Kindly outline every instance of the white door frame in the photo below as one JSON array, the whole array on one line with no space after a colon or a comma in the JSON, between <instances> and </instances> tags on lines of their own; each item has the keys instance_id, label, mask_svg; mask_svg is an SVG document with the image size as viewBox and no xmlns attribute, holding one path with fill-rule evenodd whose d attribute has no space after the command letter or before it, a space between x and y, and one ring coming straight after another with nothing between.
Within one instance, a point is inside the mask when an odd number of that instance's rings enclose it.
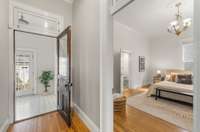
<instances>
[{"instance_id":1,"label":"white door frame","mask_svg":"<svg viewBox=\"0 0 200 132\"><path fill-rule=\"evenodd\" d=\"M128 5L134 1L135 0L112 0L112 6L111 11L110 11L112 15L116 14L118 12L122 9L124 8Z\"/></svg>"},{"instance_id":2,"label":"white door frame","mask_svg":"<svg viewBox=\"0 0 200 132\"><path fill-rule=\"evenodd\" d=\"M199 70L200 64L200 18L199 14L200 10L200 1L198 0L194 0L194 29L194 43L195 49L194 47L195 53L195 57L194 61L195 65L194 72L195 77L194 84L194 100L193 105L194 103L193 123L193 132L199 132L200 128L200 81L200 68ZM110 123L113 118L113 111L111 113L111 110L113 110L111 103L110 102L111 98L107 97L110 95L111 97L111 95L108 89L108 92L107 94L105 88L101 87L100 95L101 103L100 102L101 110L100 119L101 117L100 123L101 123L100 127L100 131L103 132L112 132L113 130L113 124ZM100 37L100 41L105 42L112 42L109 38L109 37L113 38L112 37L108 35L111 31L113 29L112 28L108 26L111 18L109 20L109 16L105 10L109 5L110 7L110 3L105 0L101 0L100 7L100 14L105 13L105 15L100 15L101 24L100 22L101 27L100 30L103 26L104 27L100 32L101 36L103 34L105 34L109 36L105 37ZM116 12L120 10L120 8L116 9L118 8L112 7L111 10L111 14L115 14ZM112 53L112 52L113 51L108 48L107 50ZM107 62L106 64L107 66L111 63ZM109 116L106 119L105 115ZM103 83L102 80L100 83L104 84ZM105 97L107 99L101 99ZM110 127L106 125L106 124L110 125ZM100 64L102 65L102 60ZM111 75L111 73L113 72L109 71ZM109 103L111 106L108 106ZM101 56L102 57L103 57L102 53ZM108 101L107 103L104 101ZM123 7L123 3L122 6L120 7ZM104 25L104 26L102 25L103 23ZM112 26L112 25L113 24L109 25ZM108 78L111 79L111 78L112 77ZM109 88L109 87L106 88L110 89ZM109 111L104 111L107 110ZM111 1L113 0L109 0ZM103 7L104 5L104 9Z\"/></svg>"},{"instance_id":3,"label":"white door frame","mask_svg":"<svg viewBox=\"0 0 200 132\"><path fill-rule=\"evenodd\" d=\"M193 132L199 132L200 128L200 96L200 64L200 18L199 14L200 10L200 1L198 0L194 0L194 32L194 51L195 55L194 60L194 77L195 75L194 82L194 96L193 105L194 103L193 110Z\"/></svg>"},{"instance_id":4,"label":"white door frame","mask_svg":"<svg viewBox=\"0 0 200 132\"><path fill-rule=\"evenodd\" d=\"M100 23L99 27L100 41L100 128L99 132L113 132L113 97L112 99L113 79L113 16L111 16L134 0L118 0L121 2L119 3L114 3L113 4L114 0L100 0L99 3L100 8L99 9L99 17Z\"/></svg>"},{"instance_id":5,"label":"white door frame","mask_svg":"<svg viewBox=\"0 0 200 132\"><path fill-rule=\"evenodd\" d=\"M14 96L15 94L14 90L15 86L15 65L14 61L15 57L14 58L15 52L15 46L14 42L15 38L14 33L16 30L29 33L27 32L29 31L23 31L25 30L21 29L20 30L15 27L13 22L14 16L13 12L14 8L18 7L25 10L34 12L40 14L42 14L42 16L51 17L55 18L59 21L60 25L60 32L63 30L64 26L64 20L63 16L60 16L56 14L50 13L52 12L47 12L43 10L38 9L34 7L29 6L25 4L23 4L19 2L14 2L10 1L9 4L9 122L12 123L13 123L15 119L14 120L15 112L15 100ZM43 33L42 35L50 37L57 37L57 35L53 35L48 33ZM35 34L41 34L35 32Z\"/></svg>"},{"instance_id":6,"label":"white door frame","mask_svg":"<svg viewBox=\"0 0 200 132\"><path fill-rule=\"evenodd\" d=\"M34 75L33 80L33 94L36 94L37 92L37 53L35 49L27 48L17 48L16 46L16 53L18 51L22 51L27 52L25 51L32 52L34 57L33 58L33 73L34 71L33 77ZM15 64L16 66L16 61Z\"/></svg>"},{"instance_id":7,"label":"white door frame","mask_svg":"<svg viewBox=\"0 0 200 132\"><path fill-rule=\"evenodd\" d=\"M113 25L113 18L109 10L112 4L112 0L99 0L99 4L100 8L99 13L100 13L99 17L100 23L99 27L100 41L100 132L113 132L113 102L112 98L113 80L113 33L113 29L112 31Z\"/></svg>"},{"instance_id":8,"label":"white door frame","mask_svg":"<svg viewBox=\"0 0 200 132\"><path fill-rule=\"evenodd\" d=\"M122 62L121 58L122 60L121 53L125 53L129 54L130 57L129 60L130 58L129 62L130 60L129 65L130 72L129 77L129 87L132 87L132 80L133 82L132 73L132 69L131 71L132 63L132 52L128 50L126 50L120 49L120 89L120 93L123 94L124 87L123 86L123 81L124 73L123 75L121 69L122 71L122 67L121 66L122 66L121 62L122 64L121 60Z\"/></svg>"}]
</instances>

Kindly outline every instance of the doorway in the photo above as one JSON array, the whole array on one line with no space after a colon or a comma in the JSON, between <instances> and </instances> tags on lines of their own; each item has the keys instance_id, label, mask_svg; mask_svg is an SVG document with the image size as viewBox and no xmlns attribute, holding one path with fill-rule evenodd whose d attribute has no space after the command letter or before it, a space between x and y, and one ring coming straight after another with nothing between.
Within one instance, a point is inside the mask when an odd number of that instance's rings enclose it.
<instances>
[{"instance_id":1,"label":"doorway","mask_svg":"<svg viewBox=\"0 0 200 132\"><path fill-rule=\"evenodd\" d=\"M183 20L189 18L188 20L193 20L193 1L181 1L181 4L177 1L166 1L160 3L156 1L147 3L148 2L144 0L140 1L135 1L113 15L113 48L115 54L120 54L120 49L127 49L135 52L132 58L133 65L131 69L134 82L133 81L132 89L129 89L123 92L122 96L114 100L114 111L126 112L126 114L119 114L115 112L115 131L125 131L130 130L134 131L137 129L128 124L132 122L136 122L135 126L138 126L137 130L142 131L159 131L157 126L161 126L167 131L181 131L183 130L192 131L193 125L193 107L186 103L192 104L194 96L193 95L194 91L193 90L194 86L192 82L186 85L183 83L178 81L179 76L183 74L186 75L190 75L192 80L194 74L193 69L188 67L192 67L187 64L187 70L184 66L185 61L183 56L188 56L188 59L191 65L193 65L193 52L192 48L189 44L193 43L193 28L191 23L185 30L180 29L180 34L176 34L176 32L171 32L175 28L170 29L172 25L181 27L183 23L173 23L176 18L174 18L173 14L179 12L179 6L182 5L180 11L185 15ZM122 75L114 80L115 88L121 87L122 92L124 87L128 87L128 82L129 80L126 74L129 68L127 68L127 62L128 54L121 54L122 60L121 64L125 64L121 70L124 74L120 73L120 66L117 59L114 60L114 69L119 69L114 71L114 75ZM187 89L191 88L191 97L180 96L177 94L171 94L167 92L176 91L176 87L180 89L179 93L183 90L180 86L185 85ZM160 91L159 94L160 99L154 98L158 92L154 93L153 89L163 89L167 91ZM184 55L183 45L186 45L191 48L186 48L187 55ZM146 120L142 124L137 124L137 121L142 118ZM152 125L146 125L150 122L157 122L156 126ZM122 124L125 119L127 124L120 126L117 124ZM137 111L138 118L132 116ZM116 85L121 78L121 85ZM155 121L162 118L163 122ZM191 115L189 116L181 116L182 112L185 115ZM164 14L159 15L160 11ZM189 94L189 91L183 93ZM121 109L119 109L119 105L121 105ZM120 90L116 89L117 93ZM169 128L168 123L171 123ZM151 118L147 115L150 114ZM144 22L148 21L148 23ZM157 17L150 17L155 16Z\"/></svg>"},{"instance_id":2,"label":"doorway","mask_svg":"<svg viewBox=\"0 0 200 132\"><path fill-rule=\"evenodd\" d=\"M14 31L15 57L15 121L18 121L31 118L42 114L57 110L57 52L57 41L56 37L52 37L28 32L18 31ZM45 84L48 84L47 88Z\"/></svg>"},{"instance_id":3,"label":"doorway","mask_svg":"<svg viewBox=\"0 0 200 132\"><path fill-rule=\"evenodd\" d=\"M132 64L131 66L131 60L132 52L127 50L121 50L120 53L120 83L121 89L120 93L123 93L124 89L127 89L132 87L132 78L131 74L132 76L131 70L132 72L131 68Z\"/></svg>"},{"instance_id":4,"label":"doorway","mask_svg":"<svg viewBox=\"0 0 200 132\"><path fill-rule=\"evenodd\" d=\"M15 72L15 77L14 102L14 110L15 112L14 121L18 121L28 119L40 115L54 111L58 110L68 125L71 126L71 89L72 85L71 74L71 28L70 26L62 32L56 37L15 30L14 29L14 34Z\"/></svg>"}]
</instances>

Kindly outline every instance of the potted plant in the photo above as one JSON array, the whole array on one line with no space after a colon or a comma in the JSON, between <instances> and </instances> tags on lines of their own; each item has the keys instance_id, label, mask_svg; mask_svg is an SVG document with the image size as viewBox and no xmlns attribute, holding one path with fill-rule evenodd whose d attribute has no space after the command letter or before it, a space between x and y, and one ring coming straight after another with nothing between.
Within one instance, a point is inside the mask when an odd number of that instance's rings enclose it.
<instances>
[{"instance_id":1,"label":"potted plant","mask_svg":"<svg viewBox=\"0 0 200 132\"><path fill-rule=\"evenodd\" d=\"M50 87L50 81L54 79L54 75L52 71L43 71L41 75L39 77L40 82L44 85L45 88L45 92L48 92L48 87Z\"/></svg>"}]
</instances>

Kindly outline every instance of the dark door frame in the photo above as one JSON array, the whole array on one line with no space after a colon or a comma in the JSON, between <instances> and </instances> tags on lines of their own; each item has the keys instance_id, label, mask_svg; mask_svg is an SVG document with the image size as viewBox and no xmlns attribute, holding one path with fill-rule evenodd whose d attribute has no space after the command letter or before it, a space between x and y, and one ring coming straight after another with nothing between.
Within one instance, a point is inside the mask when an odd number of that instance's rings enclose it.
<instances>
[{"instance_id":1,"label":"dark door frame","mask_svg":"<svg viewBox=\"0 0 200 132\"><path fill-rule=\"evenodd\" d=\"M59 53L60 43L59 39L66 35L67 35L67 58L69 58L68 62L69 66L68 68L69 74L69 83L65 85L65 88L68 90L69 94L68 92L69 97L67 98L69 98L68 102L69 106L68 112L67 114L63 111L59 109L58 110L61 115L64 119L70 128L71 124L71 88L72 84L71 73L71 63L72 65L71 61L72 57L71 59L71 26L68 26L64 31L60 33L60 34L57 38L57 50L58 60L57 65L58 63L58 76L59 74ZM60 102L60 97L61 97L58 89L57 94L57 106L59 107L61 105ZM58 86L56 87L59 87L59 80L57 81Z\"/></svg>"}]
</instances>

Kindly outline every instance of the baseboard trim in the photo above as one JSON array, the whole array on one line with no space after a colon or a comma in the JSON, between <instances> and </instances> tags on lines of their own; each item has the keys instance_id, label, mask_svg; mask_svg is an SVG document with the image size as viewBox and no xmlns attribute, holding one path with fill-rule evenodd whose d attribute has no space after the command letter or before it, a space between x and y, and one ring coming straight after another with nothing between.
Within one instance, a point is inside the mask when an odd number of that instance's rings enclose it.
<instances>
[{"instance_id":1,"label":"baseboard trim","mask_svg":"<svg viewBox=\"0 0 200 132\"><path fill-rule=\"evenodd\" d=\"M1 127L0 125L0 132L7 132L7 130L9 126L10 122L9 124L9 118L7 118L2 125Z\"/></svg>"},{"instance_id":2,"label":"baseboard trim","mask_svg":"<svg viewBox=\"0 0 200 132\"><path fill-rule=\"evenodd\" d=\"M91 132L99 132L99 129L96 125L86 114L87 113L84 113L78 105L74 104L73 105L75 111L81 119L86 125L89 129Z\"/></svg>"}]
</instances>

